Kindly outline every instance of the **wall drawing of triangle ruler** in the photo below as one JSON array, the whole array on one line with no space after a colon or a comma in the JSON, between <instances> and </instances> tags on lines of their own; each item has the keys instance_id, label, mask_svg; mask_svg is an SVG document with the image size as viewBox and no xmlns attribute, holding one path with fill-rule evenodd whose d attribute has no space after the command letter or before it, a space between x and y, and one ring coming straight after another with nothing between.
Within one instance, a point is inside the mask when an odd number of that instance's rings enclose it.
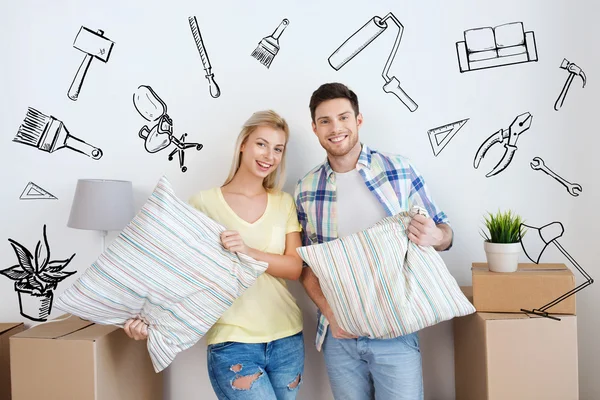
<instances>
[{"instance_id":1,"label":"wall drawing of triangle ruler","mask_svg":"<svg viewBox=\"0 0 600 400\"><path fill-rule=\"evenodd\" d=\"M469 119L469 118L461 120L431 129L427 131L429 138L430 143L434 154L437 158L438 155L452 139L456 134L464 125Z\"/></svg>"},{"instance_id":2,"label":"wall drawing of triangle ruler","mask_svg":"<svg viewBox=\"0 0 600 400\"><path fill-rule=\"evenodd\" d=\"M56 200L57 198L49 192L32 182L29 182L26 186L21 195L19 200L30 200L45 199L49 199Z\"/></svg>"}]
</instances>

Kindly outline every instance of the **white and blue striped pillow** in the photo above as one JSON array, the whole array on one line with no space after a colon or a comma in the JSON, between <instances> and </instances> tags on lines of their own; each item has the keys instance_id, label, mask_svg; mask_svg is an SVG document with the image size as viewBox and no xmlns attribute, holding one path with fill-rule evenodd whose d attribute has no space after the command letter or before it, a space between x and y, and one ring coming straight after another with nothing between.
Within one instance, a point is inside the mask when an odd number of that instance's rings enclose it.
<instances>
[{"instance_id":1,"label":"white and blue striped pillow","mask_svg":"<svg viewBox=\"0 0 600 400\"><path fill-rule=\"evenodd\" d=\"M411 218L407 211L383 219L368 229L327 242L297 248L298 253L319 279L320 286L340 327L351 334L383 339L405 335L449 319L474 313L475 309L462 292L437 251L431 247L418 246L407 238L407 231Z\"/></svg>"},{"instance_id":2,"label":"white and blue striped pillow","mask_svg":"<svg viewBox=\"0 0 600 400\"><path fill-rule=\"evenodd\" d=\"M160 372L170 364L178 353L194 345L233 303L267 268L267 263L257 261L241 253L232 253L222 248L219 235L225 228L177 197L166 178L162 177L143 207L98 259L68 288L56 299L56 308L96 323L122 326L129 318L140 317L149 324L148 349L155 371Z\"/></svg>"}]
</instances>

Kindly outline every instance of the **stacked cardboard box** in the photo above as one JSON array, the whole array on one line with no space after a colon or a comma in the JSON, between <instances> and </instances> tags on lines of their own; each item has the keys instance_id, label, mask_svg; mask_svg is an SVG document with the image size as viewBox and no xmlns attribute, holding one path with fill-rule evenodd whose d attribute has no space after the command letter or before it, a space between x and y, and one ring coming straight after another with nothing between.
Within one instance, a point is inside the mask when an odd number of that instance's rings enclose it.
<instances>
[{"instance_id":1,"label":"stacked cardboard box","mask_svg":"<svg viewBox=\"0 0 600 400\"><path fill-rule=\"evenodd\" d=\"M575 287L575 278L571 270L564 264L547 264L519 263L517 272L509 273L500 273L488 271L487 263L472 263L473 302L477 311L488 312L519 312L523 309L531 310L542 307L571 290ZM571 296L545 311L555 314L576 315L576 296Z\"/></svg>"},{"instance_id":2,"label":"stacked cardboard box","mask_svg":"<svg viewBox=\"0 0 600 400\"><path fill-rule=\"evenodd\" d=\"M575 287L575 280L571 271L563 264L519 264L519 271L512 273L500 273L490 272L485 263L474 263L472 270L473 286L461 288L477 309L476 314L454 319L455 373L456 400L482 400L509 399L513 400L548 399L565 400L578 399L577 318L575 314L575 295L547 310L557 320L524 313L521 309L531 310L542 307Z\"/></svg>"},{"instance_id":3,"label":"stacked cardboard box","mask_svg":"<svg viewBox=\"0 0 600 400\"><path fill-rule=\"evenodd\" d=\"M155 373L146 347L146 341L136 341L127 337L123 330L114 326L98 325L74 316L67 318L63 316L54 321L39 325L11 337L10 342L12 390L12 400L46 399L51 400L75 399L80 400L156 400L163 399L163 380L162 373Z\"/></svg>"},{"instance_id":4,"label":"stacked cardboard box","mask_svg":"<svg viewBox=\"0 0 600 400\"><path fill-rule=\"evenodd\" d=\"M10 367L10 359L9 338L25 329L23 323L0 323L0 399L5 400L11 400L11 390Z\"/></svg>"}]
</instances>

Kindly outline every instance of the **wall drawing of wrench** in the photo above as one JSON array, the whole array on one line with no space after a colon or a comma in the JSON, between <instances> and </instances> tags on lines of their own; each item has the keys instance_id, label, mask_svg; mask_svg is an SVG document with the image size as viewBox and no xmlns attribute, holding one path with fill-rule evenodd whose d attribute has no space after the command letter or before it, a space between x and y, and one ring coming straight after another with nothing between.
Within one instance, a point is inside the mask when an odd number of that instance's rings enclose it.
<instances>
[{"instance_id":1,"label":"wall drawing of wrench","mask_svg":"<svg viewBox=\"0 0 600 400\"><path fill-rule=\"evenodd\" d=\"M577 183L572 183L567 181L548 168L540 157L534 157L530 164L531 168L535 170L540 170L552 177L565 186L570 194L575 197L579 196L579 193L576 192L582 192L582 187Z\"/></svg>"}]
</instances>

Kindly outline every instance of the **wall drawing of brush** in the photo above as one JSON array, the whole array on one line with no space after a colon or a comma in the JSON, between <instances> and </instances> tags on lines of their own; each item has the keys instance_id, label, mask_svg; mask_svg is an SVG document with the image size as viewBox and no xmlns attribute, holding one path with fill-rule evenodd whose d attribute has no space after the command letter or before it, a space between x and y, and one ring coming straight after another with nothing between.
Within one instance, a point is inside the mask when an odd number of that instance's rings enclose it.
<instances>
[{"instance_id":1,"label":"wall drawing of brush","mask_svg":"<svg viewBox=\"0 0 600 400\"><path fill-rule=\"evenodd\" d=\"M20 125L18 132L13 141L34 147L46 152L51 153L63 148L67 148L86 155L96 160L100 159L103 155L102 150L91 145L71 135L65 126L63 122L52 116L48 116L29 106L24 122Z\"/></svg>"},{"instance_id":2,"label":"wall drawing of brush","mask_svg":"<svg viewBox=\"0 0 600 400\"><path fill-rule=\"evenodd\" d=\"M289 24L289 19L283 19L272 35L265 37L261 40L256 48L250 55L259 61L268 68L269 68L274 58L277 54L280 48L279 39L281 35L285 29Z\"/></svg>"},{"instance_id":3,"label":"wall drawing of brush","mask_svg":"<svg viewBox=\"0 0 600 400\"><path fill-rule=\"evenodd\" d=\"M336 50L332 54L328 59L329 65L337 71L358 54L385 31L388 27L387 21L389 20L395 24L398 29L396 39L383 70L382 75L386 83L383 87L384 92L389 93L393 93L412 113L419 107L406 93L401 87L398 79L394 76L389 77L389 70L394 59L401 40L404 28L398 19L391 13L389 13L383 18L376 16L372 18L351 36Z\"/></svg>"},{"instance_id":4,"label":"wall drawing of brush","mask_svg":"<svg viewBox=\"0 0 600 400\"><path fill-rule=\"evenodd\" d=\"M210 95L214 98L220 97L220 89L214 79L214 74L212 73L212 69L211 65L198 25L197 20L195 16L188 18L191 31L203 65L205 72L205 76L208 81L209 85L209 89Z\"/></svg>"}]
</instances>

